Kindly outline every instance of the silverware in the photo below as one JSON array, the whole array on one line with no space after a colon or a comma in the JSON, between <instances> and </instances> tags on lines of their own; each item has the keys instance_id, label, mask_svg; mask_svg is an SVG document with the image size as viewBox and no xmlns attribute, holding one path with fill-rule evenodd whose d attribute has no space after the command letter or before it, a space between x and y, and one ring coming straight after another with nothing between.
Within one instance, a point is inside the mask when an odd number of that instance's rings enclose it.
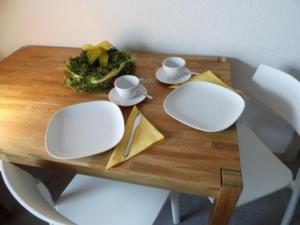
<instances>
[{"instance_id":1,"label":"silverware","mask_svg":"<svg viewBox=\"0 0 300 225\"><path fill-rule=\"evenodd\" d=\"M147 97L147 98L152 100L153 98L154 97L150 95L146 92L148 91L141 92L143 91L138 91L138 94L142 95L146 97Z\"/></svg>"},{"instance_id":2,"label":"silverware","mask_svg":"<svg viewBox=\"0 0 300 225\"><path fill-rule=\"evenodd\" d=\"M131 132L130 136L127 143L123 153L123 155L125 158L128 157L132 143L132 140L134 136L136 129L140 124L142 119L142 115L140 111L136 116L134 122Z\"/></svg>"},{"instance_id":3,"label":"silverware","mask_svg":"<svg viewBox=\"0 0 300 225\"><path fill-rule=\"evenodd\" d=\"M144 88L146 90L138 90L137 94L143 95L143 96L147 97L147 98L152 100L153 98L153 96L149 95L147 90L148 89ZM143 83L144 79L143 78L139 78L140 83Z\"/></svg>"}]
</instances>

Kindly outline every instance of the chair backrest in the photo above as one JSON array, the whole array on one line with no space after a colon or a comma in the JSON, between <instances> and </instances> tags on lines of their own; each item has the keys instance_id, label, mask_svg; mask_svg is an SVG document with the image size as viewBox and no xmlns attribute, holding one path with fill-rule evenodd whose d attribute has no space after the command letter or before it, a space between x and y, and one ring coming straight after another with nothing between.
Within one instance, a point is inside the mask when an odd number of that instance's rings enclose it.
<instances>
[{"instance_id":1,"label":"chair backrest","mask_svg":"<svg viewBox=\"0 0 300 225\"><path fill-rule=\"evenodd\" d=\"M4 160L0 160L0 170L2 174L3 179L7 187L16 200L26 209L31 213L42 220L48 223L58 225L74 225L74 223L69 220L55 210L54 206L52 205L45 199L37 186L38 182L35 178L25 171L10 163Z\"/></svg>"},{"instance_id":2,"label":"chair backrest","mask_svg":"<svg viewBox=\"0 0 300 225\"><path fill-rule=\"evenodd\" d=\"M262 64L258 68L255 73L252 79L259 89L260 96L258 100L265 104L278 114L284 119L294 128L296 132L300 135L300 83L297 79L290 75L277 69Z\"/></svg>"}]
</instances>

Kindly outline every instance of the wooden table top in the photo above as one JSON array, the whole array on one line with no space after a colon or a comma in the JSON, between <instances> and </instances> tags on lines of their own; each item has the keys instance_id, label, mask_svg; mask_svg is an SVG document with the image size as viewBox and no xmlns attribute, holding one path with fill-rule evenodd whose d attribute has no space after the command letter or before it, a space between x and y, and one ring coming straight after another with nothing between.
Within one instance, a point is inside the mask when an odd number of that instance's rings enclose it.
<instances>
[{"instance_id":1,"label":"wooden table top","mask_svg":"<svg viewBox=\"0 0 300 225\"><path fill-rule=\"evenodd\" d=\"M6 158L10 161L27 165L65 169L90 175L103 177L164 188L175 191L197 195L218 197L222 184L222 170L231 171L236 175L240 176L240 168L236 129L234 125L225 131L214 133L206 133L188 127L173 119L164 112L163 101L171 89L155 80L155 70L161 66L162 59L168 56L163 54L141 53L132 53L136 61L136 74L142 76L150 94L154 96L154 100L147 100L137 106L143 113L165 136L165 142L153 148L110 170L105 170L105 166L109 158L111 151L93 156L74 160L57 160L50 157L47 153L44 146L44 137L47 124L52 114L62 107L77 103L108 98L106 94L98 94L76 93L62 85L64 74L64 60L70 56L79 55L80 49L71 48L41 47L24 47L0 62L0 157ZM183 56L187 61L187 65L192 71L203 72L209 69L230 84L230 63L226 60L221 60L217 57ZM122 109L126 120L131 107ZM242 182L238 178L236 183Z\"/></svg>"}]
</instances>

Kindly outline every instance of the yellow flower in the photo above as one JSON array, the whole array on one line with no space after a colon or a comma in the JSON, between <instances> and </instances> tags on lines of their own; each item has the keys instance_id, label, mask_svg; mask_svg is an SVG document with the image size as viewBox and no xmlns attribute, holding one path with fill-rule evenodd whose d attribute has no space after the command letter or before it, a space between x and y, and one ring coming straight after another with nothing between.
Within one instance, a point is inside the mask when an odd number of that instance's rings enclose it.
<instances>
[{"instance_id":1,"label":"yellow flower","mask_svg":"<svg viewBox=\"0 0 300 225\"><path fill-rule=\"evenodd\" d=\"M104 41L95 46L88 44L82 46L81 48L83 51L87 51L87 55L89 64L93 64L98 58L99 60L100 65L105 66L107 65L108 61L108 56L109 58L107 51L111 49L113 47L111 43L107 41Z\"/></svg>"}]
</instances>

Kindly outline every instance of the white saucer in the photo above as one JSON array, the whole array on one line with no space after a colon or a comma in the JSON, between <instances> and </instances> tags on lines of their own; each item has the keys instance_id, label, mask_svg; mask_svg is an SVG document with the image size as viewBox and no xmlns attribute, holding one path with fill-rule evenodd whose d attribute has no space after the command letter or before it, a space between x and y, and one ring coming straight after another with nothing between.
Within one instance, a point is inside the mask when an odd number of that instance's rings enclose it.
<instances>
[{"instance_id":1,"label":"white saucer","mask_svg":"<svg viewBox=\"0 0 300 225\"><path fill-rule=\"evenodd\" d=\"M137 95L130 99L125 99L120 96L117 92L115 88L111 89L108 95L109 100L120 106L130 106L135 105L143 101L146 97L146 96L141 94L137 94ZM144 85L140 85L138 91L142 93L147 93L147 90L145 86Z\"/></svg>"},{"instance_id":2,"label":"white saucer","mask_svg":"<svg viewBox=\"0 0 300 225\"><path fill-rule=\"evenodd\" d=\"M167 75L166 74L162 67L160 67L156 72L155 77L156 75L156 79L163 83L168 84L179 84L184 82L190 79L192 74L191 75L191 71L187 68L185 67L183 70L181 75L177 78L171 78Z\"/></svg>"}]
</instances>

